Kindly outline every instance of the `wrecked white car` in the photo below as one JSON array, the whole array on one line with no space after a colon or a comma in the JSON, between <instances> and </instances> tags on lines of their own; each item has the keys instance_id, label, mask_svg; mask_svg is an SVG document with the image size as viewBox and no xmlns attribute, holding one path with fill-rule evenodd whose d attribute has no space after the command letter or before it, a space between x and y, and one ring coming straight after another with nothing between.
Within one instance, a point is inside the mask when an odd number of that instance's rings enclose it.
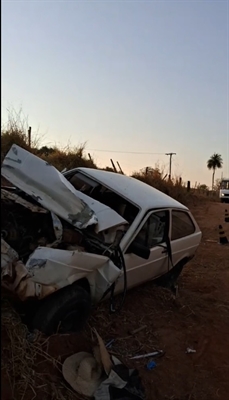
<instances>
[{"instance_id":1,"label":"wrecked white car","mask_svg":"<svg viewBox=\"0 0 229 400\"><path fill-rule=\"evenodd\" d=\"M1 189L1 213L2 217L1 238L1 273L2 285L23 301L33 303L33 315L30 319L31 326L49 334L57 330L64 331L79 329L87 318L93 305L110 295L112 309L114 312L113 295L122 292L124 298L126 290L150 280L160 284L174 284L186 263L193 257L201 239L201 232L191 213L186 207L154 188L135 179L119 174L95 169L79 168L61 174L51 165L14 144L3 161L1 174L14 186Z\"/></svg>"}]
</instances>

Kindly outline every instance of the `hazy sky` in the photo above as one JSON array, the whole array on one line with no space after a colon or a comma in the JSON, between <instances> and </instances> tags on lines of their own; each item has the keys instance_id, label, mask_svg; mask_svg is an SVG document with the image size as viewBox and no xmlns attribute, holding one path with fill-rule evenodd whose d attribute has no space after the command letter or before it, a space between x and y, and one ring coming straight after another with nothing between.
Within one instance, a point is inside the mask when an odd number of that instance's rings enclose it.
<instances>
[{"instance_id":1,"label":"hazy sky","mask_svg":"<svg viewBox=\"0 0 229 400\"><path fill-rule=\"evenodd\" d=\"M217 172L216 177L220 177L222 172L229 177L229 126L228 79L229 73L228 52L228 1L82 1L73 0L59 1L6 1L2 0L2 117L6 119L6 109L13 106L17 111L21 106L34 132L39 127L40 134L44 135L43 144L76 145L86 141L88 150L100 166L110 165L110 158L120 163L126 173L148 166L154 166L157 161L168 170L168 157L163 153L176 151L173 161L173 172L187 180L210 184L212 176L206 167L206 162L213 152L221 153L224 161L223 170ZM112 150L118 153L104 152L97 150ZM136 152L162 154L133 154Z\"/></svg>"}]
</instances>

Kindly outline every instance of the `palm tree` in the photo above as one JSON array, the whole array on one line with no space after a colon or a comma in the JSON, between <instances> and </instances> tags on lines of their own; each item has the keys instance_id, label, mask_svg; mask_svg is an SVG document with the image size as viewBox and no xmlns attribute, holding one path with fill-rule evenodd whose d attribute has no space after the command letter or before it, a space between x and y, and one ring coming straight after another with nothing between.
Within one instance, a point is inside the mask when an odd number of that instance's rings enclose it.
<instances>
[{"instance_id":1,"label":"palm tree","mask_svg":"<svg viewBox=\"0 0 229 400\"><path fill-rule=\"evenodd\" d=\"M214 184L215 172L217 168L222 168L223 163L222 156L220 154L216 153L214 153L209 159L207 162L207 167L209 170L213 170L212 179L212 191L214 187Z\"/></svg>"}]
</instances>

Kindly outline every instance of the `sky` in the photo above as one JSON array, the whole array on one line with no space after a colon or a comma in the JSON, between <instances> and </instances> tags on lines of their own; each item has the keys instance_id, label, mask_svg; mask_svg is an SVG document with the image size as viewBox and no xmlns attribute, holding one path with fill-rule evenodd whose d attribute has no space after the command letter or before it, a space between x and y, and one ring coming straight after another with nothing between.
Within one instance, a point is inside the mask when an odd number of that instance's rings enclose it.
<instances>
[{"instance_id":1,"label":"sky","mask_svg":"<svg viewBox=\"0 0 229 400\"><path fill-rule=\"evenodd\" d=\"M169 158L165 153L174 152L172 163L172 174L193 182L211 184L211 175L206 166L207 159L215 152L221 154L224 162L223 169L216 172L216 178L229 176L229 1L185 1L127 1L86 1L2 0L2 124L7 120L8 109L22 110L32 128L32 134L39 133L42 145L74 146L86 142L86 154L90 153L100 167L110 166L110 158L119 163L126 174L147 167L159 164L168 173Z\"/></svg>"}]
</instances>

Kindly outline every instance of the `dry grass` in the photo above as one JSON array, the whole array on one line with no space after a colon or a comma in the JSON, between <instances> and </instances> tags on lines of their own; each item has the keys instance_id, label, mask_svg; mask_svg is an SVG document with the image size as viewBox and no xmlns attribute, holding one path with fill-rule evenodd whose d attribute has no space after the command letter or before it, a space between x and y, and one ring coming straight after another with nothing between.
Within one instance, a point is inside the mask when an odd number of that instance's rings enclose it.
<instances>
[{"instance_id":1,"label":"dry grass","mask_svg":"<svg viewBox=\"0 0 229 400\"><path fill-rule=\"evenodd\" d=\"M156 167L156 168L146 173L143 169L142 171L136 172L132 175L135 178L152 186L175 199L180 202L188 206L195 206L200 203L208 201L218 201L218 192L210 192L210 191L197 188L192 188L188 192L185 183L176 178L169 180L164 179L164 173L162 172Z\"/></svg>"},{"instance_id":2,"label":"dry grass","mask_svg":"<svg viewBox=\"0 0 229 400\"><path fill-rule=\"evenodd\" d=\"M64 148L40 146L41 136L33 133L31 147L29 147L28 140L28 120L22 115L22 111L9 110L7 123L1 130L1 162L7 153L12 145L16 144L25 149L35 154L51 164L61 171L65 168L70 169L78 167L82 167L97 168L97 167L93 159L89 159L85 151L86 146L85 143L76 147L67 144ZM162 167L156 165L154 169L150 168L135 172L134 172L132 176L154 187L186 205L195 205L207 200L218 200L218 193L196 188L188 192L184 184L177 178L170 180L165 176L165 172ZM7 183L2 178L2 185ZM112 169L106 166L105 170L110 170Z\"/></svg>"},{"instance_id":3,"label":"dry grass","mask_svg":"<svg viewBox=\"0 0 229 400\"><path fill-rule=\"evenodd\" d=\"M114 339L110 353L115 355L126 364L131 364L130 358L138 354L144 354L158 350L159 342L158 337L152 333L151 329L149 329L149 322L153 320L156 315L160 315L161 311L164 307L168 307L169 303L174 301L174 297L169 289L155 286L152 292L152 285L147 284L137 288L128 293L134 294L137 298L139 293L139 304L133 308L133 303L131 306L131 300L129 296L127 298L124 306L121 311L114 315L108 312L108 302L101 303L95 312L91 316L89 322L90 323L89 328L93 325L98 331L105 342ZM142 305L144 308L144 313L142 313L141 318L136 318L135 310L139 308L141 301L141 294L144 289L144 294L148 299L148 304L144 301ZM85 337L89 338L89 332L87 329L84 333ZM145 360L139 360L136 362L144 365ZM117 296L115 300L118 305L120 296ZM135 335L134 331L143 327L145 328L137 331Z\"/></svg>"},{"instance_id":4,"label":"dry grass","mask_svg":"<svg viewBox=\"0 0 229 400\"><path fill-rule=\"evenodd\" d=\"M82 396L79 396L69 388L61 378L62 376L61 369L62 363L58 356L56 359L48 354L49 338L45 338L38 332L30 334L26 326L22 324L20 317L7 300L2 299L2 303L1 307L2 315L1 337L4 344L2 347L2 358L1 369L2 377L10 387L12 398L18 400L28 399L32 400L36 398L48 399L65 400L82 399ZM40 372L43 369L51 372ZM43 364L43 368L38 367ZM59 379L55 376L59 374ZM51 374L54 370L55 375Z\"/></svg>"},{"instance_id":5,"label":"dry grass","mask_svg":"<svg viewBox=\"0 0 229 400\"><path fill-rule=\"evenodd\" d=\"M1 127L1 162L12 145L15 144L19 145L21 147L34 153L39 146L42 138L40 134L36 133L32 135L31 147L29 147L28 138L28 128L29 130L28 118L22 114L21 108L17 113L14 109L8 110L8 120L6 124Z\"/></svg>"},{"instance_id":6,"label":"dry grass","mask_svg":"<svg viewBox=\"0 0 229 400\"><path fill-rule=\"evenodd\" d=\"M138 369L142 378L148 399L176 399L205 400L226 399L228 391L228 318L228 273L229 247L206 242L207 238L218 240L218 220L224 216L224 204L210 203L193 210L203 232L203 241L195 257L184 270L179 283L180 295L175 301L170 291L162 288L153 288L151 282L128 292L124 307L121 312L114 315L109 314L107 301L100 305L93 313L85 330L79 335L54 335L48 338L38 335L31 336L7 300L2 300L2 399L29 400L35 399L50 400L65 400L82 399L64 383L61 371L62 363L66 357L79 351L90 351L93 342L92 327L95 327L105 342L115 338L111 351L129 367ZM156 360L157 368L148 372L146 368L147 359L129 360L136 354L144 354L158 349L166 351L164 357ZM196 354L190 355L185 354L186 347L196 348ZM134 335L130 331L146 325L146 328ZM12 396L6 392L8 385L12 391ZM228 237L228 228L225 223L225 231Z\"/></svg>"},{"instance_id":7,"label":"dry grass","mask_svg":"<svg viewBox=\"0 0 229 400\"><path fill-rule=\"evenodd\" d=\"M41 154L41 158L42 158L46 161L52 165L54 165L61 172L64 168L71 169L79 167L83 167L96 168L96 166L92 159L91 161L84 156L85 145L81 145L81 146L73 148L69 147L69 146L63 149L60 149L56 147L52 149L54 150L49 154Z\"/></svg>"},{"instance_id":8,"label":"dry grass","mask_svg":"<svg viewBox=\"0 0 229 400\"><path fill-rule=\"evenodd\" d=\"M71 335L53 335L47 338L38 332L30 333L27 328L21 321L20 317L7 299L2 296L2 302L1 306L2 316L2 322L1 333L3 345L2 348L2 378L9 387L12 394L12 399L19 400L47 399L58 400L73 400L78 399L82 400L85 398L76 394L64 381L62 375L62 363L64 360L62 343L66 342ZM122 310L121 314L113 315L108 312L108 302L102 303L91 317L87 326L81 335L83 341L87 343L88 348L92 348L96 341L96 338L93 332L95 327L106 343L110 338L115 338L115 342L112 346L110 353L114 355L127 364L133 367L133 362L129 359L138 353L153 352L151 351L158 349L158 338L147 328L134 335L126 328L128 326L133 329L147 323L148 324L149 318L153 318L161 312L155 305L159 303L166 304L171 298L171 293L167 290L162 288L158 288L154 291L153 296L156 304L152 305L150 312L142 316L142 320L135 321L135 316L132 310L126 307ZM56 349L56 356L52 356L52 351L50 348L52 343ZM113 321L118 318L120 327L119 331ZM145 360L134 361L136 365L144 364ZM146 287L144 291L150 295L151 290ZM4 398L6 398L4 389L3 387ZM147 336L147 346L145 341Z\"/></svg>"}]
</instances>

